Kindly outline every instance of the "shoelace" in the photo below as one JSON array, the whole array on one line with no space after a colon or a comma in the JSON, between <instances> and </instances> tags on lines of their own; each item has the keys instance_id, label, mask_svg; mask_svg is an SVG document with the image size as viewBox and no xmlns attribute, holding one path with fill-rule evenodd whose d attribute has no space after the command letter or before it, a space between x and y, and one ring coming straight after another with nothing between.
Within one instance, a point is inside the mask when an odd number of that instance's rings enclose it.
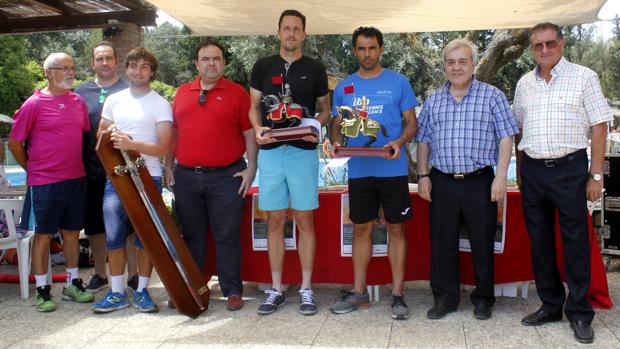
<instances>
[{"instance_id":1,"label":"shoelace","mask_svg":"<svg viewBox=\"0 0 620 349\"><path fill-rule=\"evenodd\" d=\"M86 291L84 287L81 279L74 279L72 282L72 283L80 292L84 292Z\"/></svg>"},{"instance_id":2,"label":"shoelace","mask_svg":"<svg viewBox=\"0 0 620 349\"><path fill-rule=\"evenodd\" d=\"M354 297L355 295L355 293L351 291L344 290L340 290L341 296L341 301L345 301L351 297Z\"/></svg>"},{"instance_id":3,"label":"shoelace","mask_svg":"<svg viewBox=\"0 0 620 349\"><path fill-rule=\"evenodd\" d=\"M301 299L301 304L314 304L314 302L313 291L309 289L305 289L299 291Z\"/></svg>"},{"instance_id":4,"label":"shoelace","mask_svg":"<svg viewBox=\"0 0 620 349\"><path fill-rule=\"evenodd\" d=\"M39 292L39 296L45 301L47 301L51 300L50 287L46 286Z\"/></svg>"},{"instance_id":5,"label":"shoelace","mask_svg":"<svg viewBox=\"0 0 620 349\"><path fill-rule=\"evenodd\" d=\"M268 296L267 299L262 303L264 304L275 305L276 300L281 294L281 293L275 290L271 289L272 290L266 290L265 293L269 295Z\"/></svg>"},{"instance_id":6,"label":"shoelace","mask_svg":"<svg viewBox=\"0 0 620 349\"><path fill-rule=\"evenodd\" d=\"M392 301L392 307L399 305L406 307L407 307L406 302L405 304L403 296L393 296Z\"/></svg>"}]
</instances>

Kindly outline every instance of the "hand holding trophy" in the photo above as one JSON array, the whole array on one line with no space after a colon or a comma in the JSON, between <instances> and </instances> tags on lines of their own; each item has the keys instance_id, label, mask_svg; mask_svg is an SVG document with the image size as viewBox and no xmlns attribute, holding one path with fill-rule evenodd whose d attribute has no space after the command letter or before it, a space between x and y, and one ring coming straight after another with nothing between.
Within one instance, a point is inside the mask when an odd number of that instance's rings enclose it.
<instances>
[{"instance_id":1,"label":"hand holding trophy","mask_svg":"<svg viewBox=\"0 0 620 349\"><path fill-rule=\"evenodd\" d=\"M267 119L272 122L271 129L264 132L262 136L273 138L278 142L285 141L302 139L306 140L315 138L317 143L320 138L320 123L311 117L307 108L292 101L292 95L289 83L285 84L282 76L277 76L272 78L272 83L282 85L282 91L279 96L273 95L267 95L262 100L266 107L268 112ZM277 124L281 125L287 123L285 127L274 128Z\"/></svg>"},{"instance_id":2,"label":"hand holding trophy","mask_svg":"<svg viewBox=\"0 0 620 349\"><path fill-rule=\"evenodd\" d=\"M390 157L394 149L384 147L380 148L370 147L376 140L380 130L384 137L388 136L385 126L376 121L368 117L367 107L368 101L364 95L361 99L361 110L356 107L352 108L347 106L341 106L336 108L339 116L342 120L341 125L341 132L345 139L343 145L338 147L334 150L334 154L338 157L363 156L369 156ZM369 138L363 147L346 147L348 138L356 138L361 134Z\"/></svg>"}]
</instances>

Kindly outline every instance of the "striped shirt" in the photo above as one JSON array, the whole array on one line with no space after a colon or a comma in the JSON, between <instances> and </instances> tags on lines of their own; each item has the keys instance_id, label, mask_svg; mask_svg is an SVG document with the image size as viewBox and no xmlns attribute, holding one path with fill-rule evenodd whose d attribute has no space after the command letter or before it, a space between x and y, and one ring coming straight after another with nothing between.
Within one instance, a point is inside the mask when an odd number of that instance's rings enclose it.
<instances>
[{"instance_id":1,"label":"striped shirt","mask_svg":"<svg viewBox=\"0 0 620 349\"><path fill-rule=\"evenodd\" d=\"M560 158L578 150L587 148L591 126L612 120L613 116L602 92L597 74L589 68L568 62L565 58L561 58L551 72L552 77L548 84L540 75L538 67L521 78L517 85L513 107L514 113L523 136L517 148L531 157L539 159L551 159Z\"/></svg>"},{"instance_id":2,"label":"striped shirt","mask_svg":"<svg viewBox=\"0 0 620 349\"><path fill-rule=\"evenodd\" d=\"M429 163L435 168L444 173L469 173L481 168L497 164L500 139L512 136L518 132L517 125L505 95L498 89L488 84L473 79L468 91L459 103L449 92L450 86L449 82L430 96L424 104L418 120L419 127L416 141L429 145L431 151Z\"/></svg>"}]
</instances>

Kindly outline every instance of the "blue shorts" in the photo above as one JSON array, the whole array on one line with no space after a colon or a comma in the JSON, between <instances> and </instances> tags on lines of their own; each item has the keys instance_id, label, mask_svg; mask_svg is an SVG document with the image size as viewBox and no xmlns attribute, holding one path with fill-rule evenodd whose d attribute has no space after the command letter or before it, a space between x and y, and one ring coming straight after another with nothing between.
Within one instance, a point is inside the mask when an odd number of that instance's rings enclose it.
<instances>
[{"instance_id":1,"label":"blue shorts","mask_svg":"<svg viewBox=\"0 0 620 349\"><path fill-rule=\"evenodd\" d=\"M87 204L87 190L85 177L42 185L30 186L24 207L24 212L28 213L21 219L25 222L31 221L35 227L29 226L30 231L34 228L35 233L44 234L55 234L60 229L72 231L79 231L83 228ZM34 213L34 217L30 216Z\"/></svg>"},{"instance_id":2,"label":"blue shorts","mask_svg":"<svg viewBox=\"0 0 620 349\"><path fill-rule=\"evenodd\" d=\"M304 211L318 209L318 170L319 166L317 150L306 150L287 145L283 145L273 149L260 150L258 156L259 180L259 208L264 211L270 211L286 209L290 206L293 210Z\"/></svg>"},{"instance_id":3,"label":"blue shorts","mask_svg":"<svg viewBox=\"0 0 620 349\"><path fill-rule=\"evenodd\" d=\"M125 247L127 238L133 231L133 227L111 182L109 180L106 182L103 201L103 212L106 235L106 243L109 250ZM161 177L152 177L153 180L160 194L162 190ZM144 246L136 234L135 245L143 250Z\"/></svg>"}]
</instances>

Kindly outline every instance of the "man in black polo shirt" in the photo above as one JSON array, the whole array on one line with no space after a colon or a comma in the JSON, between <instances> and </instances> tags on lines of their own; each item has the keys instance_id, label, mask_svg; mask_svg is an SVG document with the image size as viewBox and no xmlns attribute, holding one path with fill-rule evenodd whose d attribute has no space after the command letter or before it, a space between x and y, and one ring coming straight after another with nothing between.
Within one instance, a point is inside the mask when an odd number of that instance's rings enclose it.
<instances>
[{"instance_id":1,"label":"man in black polo shirt","mask_svg":"<svg viewBox=\"0 0 620 349\"><path fill-rule=\"evenodd\" d=\"M318 311L311 288L311 279L316 245L313 210L318 209L318 169L317 138L309 136L301 140L280 142L262 135L266 130L290 126L289 121L276 122L267 118L268 112L267 103L263 103L263 98L272 95L280 99L289 98L295 103L306 109L302 116L312 118L318 112L317 120L324 126L330 119L327 76L324 66L318 61L303 55L301 47L306 35L305 30L305 16L295 10L286 10L280 15L278 30L280 49L278 54L260 59L255 64L252 71L250 95L251 99L250 120L255 130L257 142L260 146L258 158L259 178L259 208L268 212L268 249L272 279L272 289L267 291L268 296L258 309L258 313L263 315L272 313L286 301L282 289L282 272L284 256L284 227L288 206L293 209L299 235L299 254L302 272L302 284L299 292L300 312L305 315L312 315Z\"/></svg>"}]
</instances>

